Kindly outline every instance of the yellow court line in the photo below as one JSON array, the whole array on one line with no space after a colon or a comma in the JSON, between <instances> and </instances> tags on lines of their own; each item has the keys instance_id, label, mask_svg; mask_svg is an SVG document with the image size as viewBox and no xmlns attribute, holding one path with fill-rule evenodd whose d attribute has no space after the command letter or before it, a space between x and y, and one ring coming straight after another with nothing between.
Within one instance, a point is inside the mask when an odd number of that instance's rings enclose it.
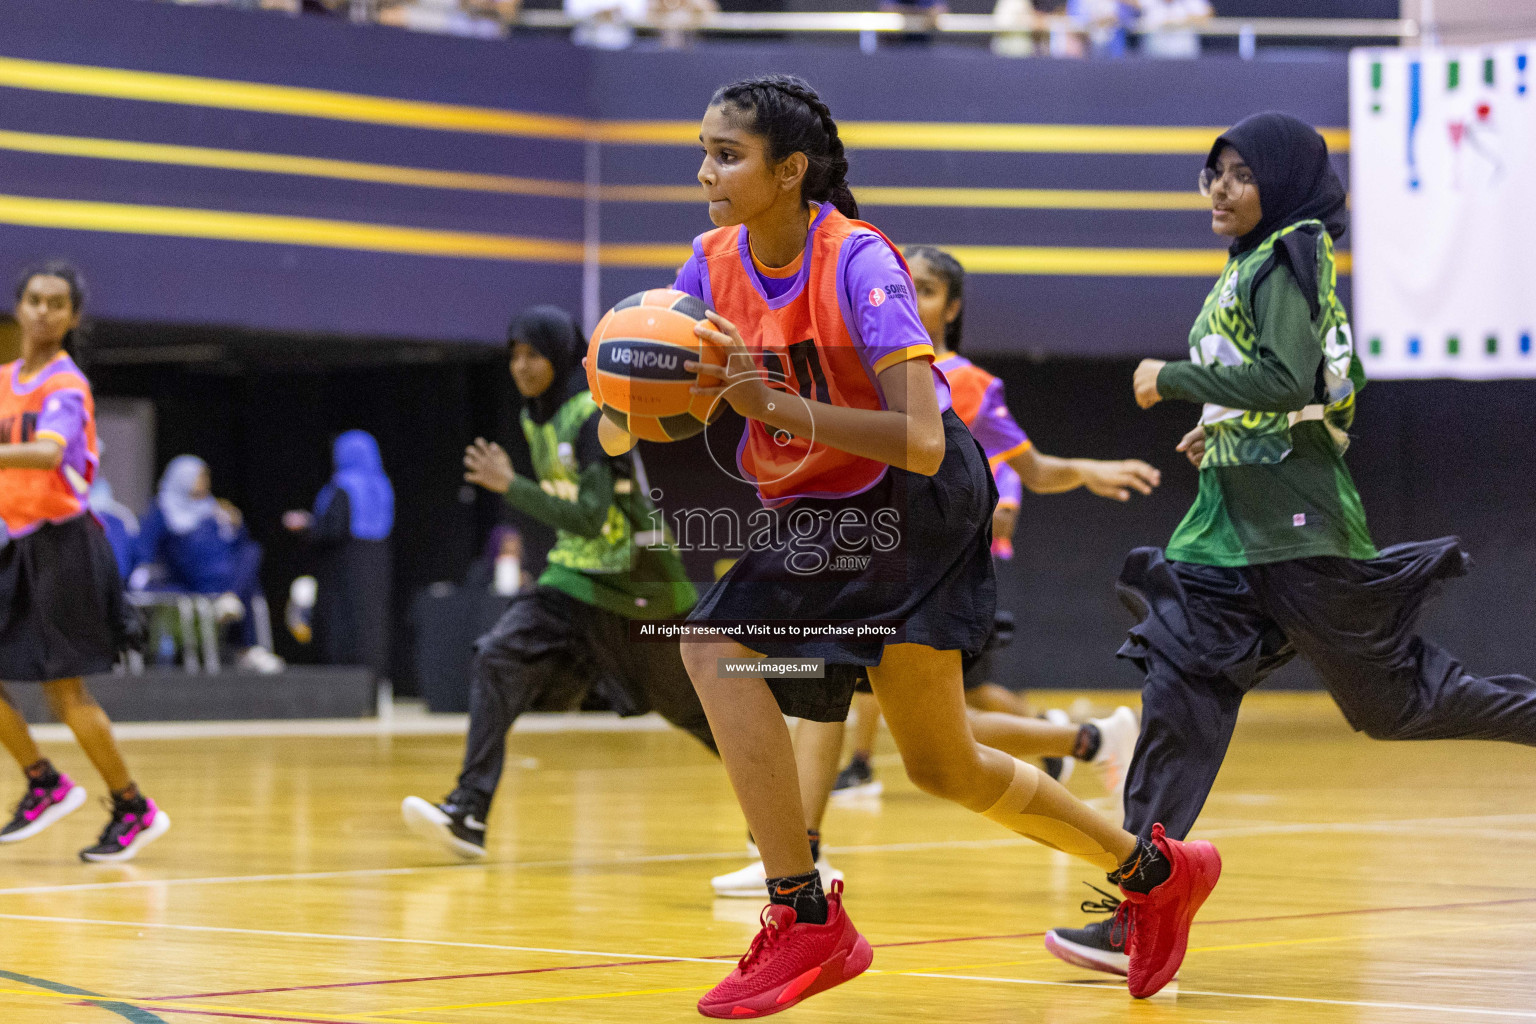
<instances>
[{"instance_id":1,"label":"yellow court line","mask_svg":"<svg viewBox=\"0 0 1536 1024\"><path fill-rule=\"evenodd\" d=\"M690 120L598 120L263 83L2 57L0 61L0 86L54 92L482 134L648 145L697 145L698 122ZM1211 127L850 121L841 126L841 134L852 146L877 149L1125 154L1204 154L1223 128ZM1326 141L1337 152L1349 148L1347 128L1321 128Z\"/></svg>"},{"instance_id":2,"label":"yellow court line","mask_svg":"<svg viewBox=\"0 0 1536 1024\"><path fill-rule=\"evenodd\" d=\"M456 1010L492 1008L577 1001L691 992L709 991L714 985L671 987L624 991L591 993L501 1001L425 1007L417 1009L398 1008L379 1012L394 1014L436 1012ZM411 1022L411 1024L423 1024L423 1022Z\"/></svg>"},{"instance_id":3,"label":"yellow court line","mask_svg":"<svg viewBox=\"0 0 1536 1024\"><path fill-rule=\"evenodd\" d=\"M337 1022L337 1024L453 1024L451 1022L412 1020L398 1020L383 1016L384 1010L377 1014L351 1014L341 1015L307 1010L291 1011L269 1007L261 1008L222 1005L181 1003L173 1008L158 1002L130 997L74 993L63 993L34 988L20 989L0 988L0 995L29 995L46 999L98 1003L118 1003L149 1011L183 1013L191 1009L205 1012L209 1015L230 1014L260 1015L264 1018L277 1015L301 1012L308 1018Z\"/></svg>"}]
</instances>

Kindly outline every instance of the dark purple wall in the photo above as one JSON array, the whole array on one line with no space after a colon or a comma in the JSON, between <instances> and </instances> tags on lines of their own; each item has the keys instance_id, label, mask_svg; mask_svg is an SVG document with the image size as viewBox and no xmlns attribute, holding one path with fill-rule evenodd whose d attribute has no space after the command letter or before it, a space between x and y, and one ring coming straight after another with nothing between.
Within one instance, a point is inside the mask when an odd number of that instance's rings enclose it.
<instances>
[{"instance_id":1,"label":"dark purple wall","mask_svg":"<svg viewBox=\"0 0 1536 1024\"><path fill-rule=\"evenodd\" d=\"M841 120L1221 127L1259 108L1282 107L1323 126L1347 122L1343 56L1282 63L1215 58L1189 62L1005 60L975 49L943 46L862 54L847 46L719 44L678 52L592 53L550 37L494 42L460 40L328 20L111 0L0 0L0 58L178 74L581 118L694 121L717 85L758 71L794 71L816 83ZM92 282L92 312L99 320L225 326L300 334L499 344L510 312L537 300L579 306L584 274L579 263L404 254L348 248L339 236L307 245L23 226L0 210L0 276L39 254L71 256ZM292 217L581 243L587 230L583 200L145 162L22 152L0 143L0 195ZM0 86L0 130L95 140L125 140L541 179L574 186L586 175L586 143L578 139L520 137ZM1190 313L1210 284L1207 276L1062 276L974 275L970 342L973 352L1111 355L1182 352ZM1200 211L935 208L867 204L866 214L900 244L1123 247L1219 252ZM853 148L853 185L1138 190L1191 190L1199 154L1009 153ZM602 242L681 245L709 226L699 202L602 202L599 225ZM603 183L689 186L697 166L693 145L603 144L598 155ZM672 265L602 269L599 305L671 279Z\"/></svg>"}]
</instances>

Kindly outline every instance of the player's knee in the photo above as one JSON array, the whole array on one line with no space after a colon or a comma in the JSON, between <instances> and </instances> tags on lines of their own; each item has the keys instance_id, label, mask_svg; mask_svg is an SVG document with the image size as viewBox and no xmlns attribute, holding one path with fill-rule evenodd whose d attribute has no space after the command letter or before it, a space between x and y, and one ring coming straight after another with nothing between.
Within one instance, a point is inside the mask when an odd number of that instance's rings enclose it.
<instances>
[{"instance_id":1,"label":"player's knee","mask_svg":"<svg viewBox=\"0 0 1536 1024\"><path fill-rule=\"evenodd\" d=\"M717 665L718 652L716 645L709 643L685 643L680 644L680 653L687 673L695 688L699 690L718 678Z\"/></svg>"},{"instance_id":2,"label":"player's knee","mask_svg":"<svg viewBox=\"0 0 1536 1024\"><path fill-rule=\"evenodd\" d=\"M925 753L904 756L904 765L909 779L917 788L933 796L959 803L966 803L977 780L977 765L974 760L961 757L948 757Z\"/></svg>"}]
</instances>

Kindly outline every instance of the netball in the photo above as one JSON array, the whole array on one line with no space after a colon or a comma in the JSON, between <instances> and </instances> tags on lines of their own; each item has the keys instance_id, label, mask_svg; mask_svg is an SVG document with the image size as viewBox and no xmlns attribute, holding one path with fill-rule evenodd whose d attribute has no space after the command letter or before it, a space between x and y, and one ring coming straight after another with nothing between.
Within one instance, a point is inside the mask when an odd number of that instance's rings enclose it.
<instances>
[{"instance_id":1,"label":"netball","mask_svg":"<svg viewBox=\"0 0 1536 1024\"><path fill-rule=\"evenodd\" d=\"M714 345L701 341L693 331L697 323L705 319L706 306L700 299L674 289L652 289L629 296L613 307L600 321L591 338L586 362L589 387L594 400L611 421L641 439L662 442L680 440L698 434L724 407L716 397L694 395L691 390L700 379L683 367L687 360L715 361L720 358ZM711 386L718 382L709 377L704 383Z\"/></svg>"}]
</instances>

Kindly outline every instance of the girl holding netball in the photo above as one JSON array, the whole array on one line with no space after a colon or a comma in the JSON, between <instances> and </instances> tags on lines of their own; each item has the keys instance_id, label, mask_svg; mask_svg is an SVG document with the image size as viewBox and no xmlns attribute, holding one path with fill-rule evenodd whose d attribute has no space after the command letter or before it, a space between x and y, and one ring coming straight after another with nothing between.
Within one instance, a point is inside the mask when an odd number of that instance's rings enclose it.
<instances>
[{"instance_id":1,"label":"girl holding netball","mask_svg":"<svg viewBox=\"0 0 1536 1024\"><path fill-rule=\"evenodd\" d=\"M0 515L8 536L0 545L0 681L40 683L55 717L67 724L111 791L113 813L97 844L80 852L84 861L127 861L170 828L169 817L134 784L114 739L109 720L83 684L82 676L109 671L116 659L126 623L118 566L101 525L89 514L88 495L99 462L92 387L64 347L81 318L82 289L78 273L67 264L51 262L27 270L16 287L16 318L21 330L22 358L0 368ZM0 741L25 771L26 790L10 822L0 829L0 843L16 842L34 836L84 804L86 791L41 755L23 718L0 683Z\"/></svg>"},{"instance_id":2,"label":"girl holding netball","mask_svg":"<svg viewBox=\"0 0 1536 1024\"><path fill-rule=\"evenodd\" d=\"M722 671L722 662L779 656L864 666L911 778L924 790L954 800L1014 831L1113 872L1125 893L1132 948L1131 992L1147 996L1171 979L1182 959L1191 919L1219 875L1219 859L1210 844L1135 837L1106 821L1034 767L976 743L967 724L961 677L961 654L980 651L994 620L995 584L989 547L996 492L984 453L954 411L913 300L912 281L891 242L856 217L842 144L828 108L803 79L768 75L717 90L702 120L700 180L716 229L699 237L674 286L704 299L714 311L698 333L725 357L688 367L725 384L699 390L727 402L748 420L737 462L780 527L776 541L749 550L697 605L689 620L705 630L682 649L737 796L764 860L769 898L762 929L732 973L698 1003L705 1016L746 1017L775 1012L861 973L872 962L871 948L849 921L837 882L823 892L807 839L791 741L782 715L825 720L846 716L852 677L832 672L820 691ZM895 623L901 632L891 637L822 632L830 623ZM760 620L797 625L743 646L733 625Z\"/></svg>"}]
</instances>

